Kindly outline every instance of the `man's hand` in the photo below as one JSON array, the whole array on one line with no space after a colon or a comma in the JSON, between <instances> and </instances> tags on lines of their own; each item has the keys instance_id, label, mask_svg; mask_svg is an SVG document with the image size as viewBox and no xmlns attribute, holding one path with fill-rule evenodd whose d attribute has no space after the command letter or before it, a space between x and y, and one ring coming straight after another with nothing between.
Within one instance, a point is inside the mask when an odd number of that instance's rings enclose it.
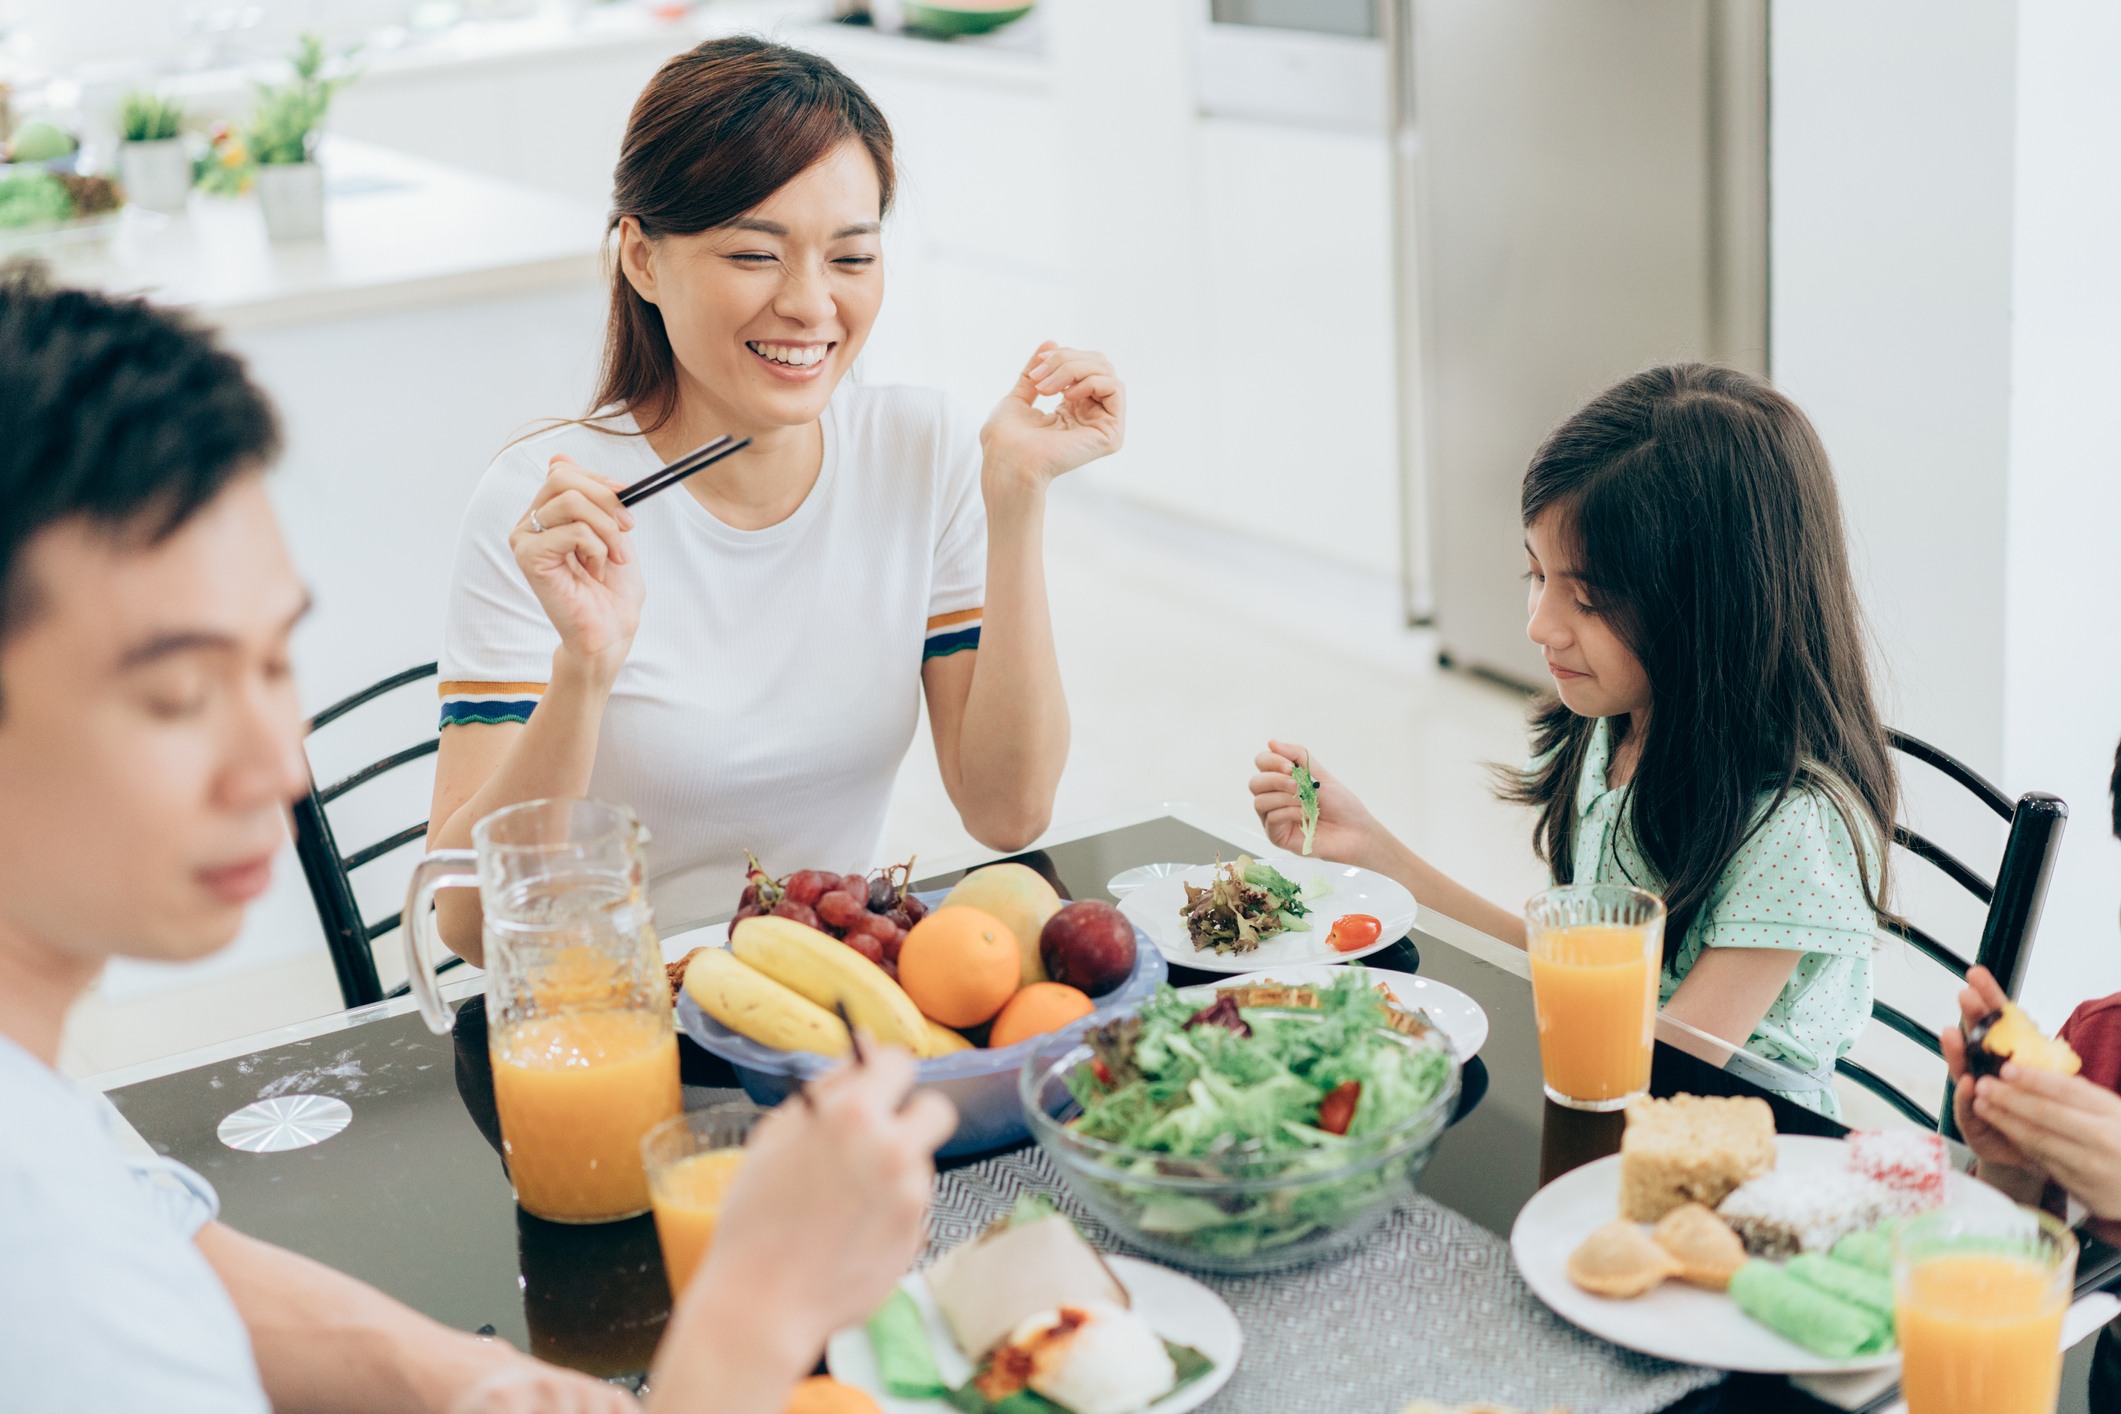
<instances>
[{"instance_id":1,"label":"man's hand","mask_svg":"<svg viewBox=\"0 0 2121 1414\"><path fill-rule=\"evenodd\" d=\"M718 1414L780 1414L796 1381L811 1368L831 1332L871 1316L923 1247L935 1151L957 1124L953 1106L931 1090L910 1095L916 1064L907 1053L869 1043L866 1064L844 1066L809 1085L810 1103L792 1098L760 1121L719 1217L709 1253L676 1305L650 1380L649 1410L711 1410Z\"/></svg>"},{"instance_id":2,"label":"man's hand","mask_svg":"<svg viewBox=\"0 0 2121 1414\"><path fill-rule=\"evenodd\" d=\"M2121 1097L2080 1076L2069 1076L2012 1062L2005 1065L1999 1077L1982 1077L1973 1088L1972 1112L1985 1128L2002 1135L2012 1146L2104 1221L2121 1219Z\"/></svg>"},{"instance_id":3,"label":"man's hand","mask_svg":"<svg viewBox=\"0 0 2121 1414\"><path fill-rule=\"evenodd\" d=\"M629 1393L599 1380L526 1358L505 1365L463 1391L448 1408L448 1414L640 1414L640 1405Z\"/></svg>"},{"instance_id":4,"label":"man's hand","mask_svg":"<svg viewBox=\"0 0 2121 1414\"><path fill-rule=\"evenodd\" d=\"M1953 1099L1955 1118L1964 1141L1984 1164L1995 1164L2045 1182L2046 1172L2036 1159L2019 1149L2005 1132L1992 1125L1975 1105L1976 1090L1966 1061L1964 1036L1958 1027L1946 1027L1940 1034L1940 1045L1955 1087ZM1988 970L1977 965L1968 972L1967 985L1957 996L1964 1023L1970 1027L2000 1008L2006 996Z\"/></svg>"}]
</instances>

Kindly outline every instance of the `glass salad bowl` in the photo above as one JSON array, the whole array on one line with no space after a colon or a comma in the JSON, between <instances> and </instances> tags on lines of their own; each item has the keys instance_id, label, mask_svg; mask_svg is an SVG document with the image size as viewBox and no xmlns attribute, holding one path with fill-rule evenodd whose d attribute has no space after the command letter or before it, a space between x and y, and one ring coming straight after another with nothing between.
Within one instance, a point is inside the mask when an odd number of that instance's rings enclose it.
<instances>
[{"instance_id":1,"label":"glass salad bowl","mask_svg":"<svg viewBox=\"0 0 2121 1414\"><path fill-rule=\"evenodd\" d=\"M1124 1146L1083 1135L1069 1123L1082 1112L1066 1081L1094 1056L1079 1034L1050 1036L1025 1060L1018 1082L1030 1130L1075 1195L1123 1240L1172 1265L1233 1275L1271 1271L1345 1255L1412 1195L1416 1181L1453 1116L1460 1091L1460 1068L1440 1035L1421 1042L1381 1026L1375 1029L1389 1045L1440 1048L1448 1064L1444 1084L1422 1108L1375 1132L1291 1151L1247 1152L1234 1145L1220 1153L1194 1156ZM1275 1009L1264 1014L1300 1024L1318 1021L1315 1013Z\"/></svg>"}]
</instances>

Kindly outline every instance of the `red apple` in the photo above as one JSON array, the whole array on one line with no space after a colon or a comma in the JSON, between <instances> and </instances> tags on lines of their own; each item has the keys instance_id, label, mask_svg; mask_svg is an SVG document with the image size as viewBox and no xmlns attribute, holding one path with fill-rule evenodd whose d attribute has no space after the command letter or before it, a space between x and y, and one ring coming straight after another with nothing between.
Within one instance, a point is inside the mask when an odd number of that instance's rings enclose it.
<instances>
[{"instance_id":1,"label":"red apple","mask_svg":"<svg viewBox=\"0 0 2121 1414\"><path fill-rule=\"evenodd\" d=\"M1051 980L1069 985L1095 997L1118 987L1132 974L1136 958L1136 941L1133 926L1116 906L1105 902L1085 900L1065 905L1046 922L1038 940L1041 959Z\"/></svg>"}]
</instances>

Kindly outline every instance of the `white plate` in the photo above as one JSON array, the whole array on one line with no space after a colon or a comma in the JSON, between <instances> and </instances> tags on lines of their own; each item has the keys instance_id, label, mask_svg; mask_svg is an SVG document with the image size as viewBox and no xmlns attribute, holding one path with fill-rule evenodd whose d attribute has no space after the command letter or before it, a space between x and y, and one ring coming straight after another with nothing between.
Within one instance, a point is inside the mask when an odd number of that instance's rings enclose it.
<instances>
[{"instance_id":1,"label":"white plate","mask_svg":"<svg viewBox=\"0 0 2121 1414\"><path fill-rule=\"evenodd\" d=\"M1591 1232L1617 1217L1621 1160L1616 1154L1571 1171L1535 1194L1518 1215L1511 1234L1512 1255L1528 1286L1555 1312L1593 1334L1630 1349L1677 1362L1738 1371L1793 1374L1834 1373L1888 1368L1900 1360L1898 1349L1836 1362L1808 1350L1747 1317L1726 1295L1671 1279L1643 1297L1627 1300L1598 1297L1576 1287L1566 1274L1567 1259ZM1812 1136L1782 1135L1776 1138L1779 1170L1845 1169L1848 1147L1841 1140ZM2010 1204L2009 1198L1970 1176L1953 1172L1947 1176L1947 1201Z\"/></svg>"},{"instance_id":2,"label":"white plate","mask_svg":"<svg viewBox=\"0 0 2121 1414\"><path fill-rule=\"evenodd\" d=\"M1479 1052L1489 1033L1489 1022L1482 1008L1470 996L1450 986L1400 970L1365 967L1365 972L1383 985L1402 1006L1424 1011L1446 1034L1461 1065ZM1221 982L1185 989L1211 996L1214 987L1274 983L1289 985L1327 985L1342 971L1339 966L1323 964L1300 964L1237 976Z\"/></svg>"},{"instance_id":3,"label":"white plate","mask_svg":"<svg viewBox=\"0 0 2121 1414\"><path fill-rule=\"evenodd\" d=\"M1285 965L1347 962L1398 942L1414 924L1417 915L1415 899L1402 885L1379 873L1316 859L1273 857L1263 859L1299 885L1308 885L1315 876L1326 878L1330 891L1307 902L1310 931L1280 933L1249 952L1226 954L1195 948L1183 920L1184 884L1205 887L1220 866L1204 865L1142 884L1123 898L1118 906L1145 931L1172 965L1225 973L1247 973ZM1377 943L1345 954L1334 950L1325 942L1333 922L1342 915L1358 913L1376 916L1383 925Z\"/></svg>"},{"instance_id":4,"label":"white plate","mask_svg":"<svg viewBox=\"0 0 2121 1414\"><path fill-rule=\"evenodd\" d=\"M1182 1414L1206 1402L1229 1380L1239 1362L1243 1344L1242 1330L1229 1305L1198 1281L1164 1267L1129 1257L1107 1255L1105 1261L1130 1295L1132 1309L1163 1339L1195 1349L1214 1363L1206 1374L1148 1407L1147 1414ZM831 1336L827 1349L827 1366L833 1378L870 1394L886 1414L927 1414L952 1408L941 1400L898 1399L885 1393L871 1341L863 1327L848 1327ZM922 1275L914 1272L900 1281L923 1316L940 1375L951 1388L959 1388L975 1371L959 1352L929 1294Z\"/></svg>"}]
</instances>

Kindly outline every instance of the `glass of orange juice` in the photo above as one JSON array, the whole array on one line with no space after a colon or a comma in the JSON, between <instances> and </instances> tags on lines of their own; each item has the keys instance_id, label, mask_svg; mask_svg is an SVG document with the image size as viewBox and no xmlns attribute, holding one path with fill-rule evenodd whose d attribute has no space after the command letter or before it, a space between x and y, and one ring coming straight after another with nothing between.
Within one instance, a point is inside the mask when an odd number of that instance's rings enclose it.
<instances>
[{"instance_id":1,"label":"glass of orange juice","mask_svg":"<svg viewBox=\"0 0 2121 1414\"><path fill-rule=\"evenodd\" d=\"M1897 1336L1903 1351L1903 1388L1910 1414L2054 1414L2061 1374L2061 1330L2074 1282L2078 1243L2065 1225L2045 1211L1997 1206L1953 1206L1907 1221L1893 1235Z\"/></svg>"},{"instance_id":2,"label":"glass of orange juice","mask_svg":"<svg viewBox=\"0 0 2121 1414\"><path fill-rule=\"evenodd\" d=\"M1626 885L1595 884L1555 887L1533 897L1526 906L1527 943L1546 1096L1564 1107L1595 1111L1616 1110L1648 1092L1658 996L1665 908L1656 896Z\"/></svg>"},{"instance_id":3,"label":"glass of orange juice","mask_svg":"<svg viewBox=\"0 0 2121 1414\"><path fill-rule=\"evenodd\" d=\"M761 1111L747 1104L724 1104L682 1114L654 1126L640 1142L642 1157L646 1169L657 1231L674 1300L681 1295L711 1245L721 1205L744 1159L746 1141Z\"/></svg>"}]
</instances>

